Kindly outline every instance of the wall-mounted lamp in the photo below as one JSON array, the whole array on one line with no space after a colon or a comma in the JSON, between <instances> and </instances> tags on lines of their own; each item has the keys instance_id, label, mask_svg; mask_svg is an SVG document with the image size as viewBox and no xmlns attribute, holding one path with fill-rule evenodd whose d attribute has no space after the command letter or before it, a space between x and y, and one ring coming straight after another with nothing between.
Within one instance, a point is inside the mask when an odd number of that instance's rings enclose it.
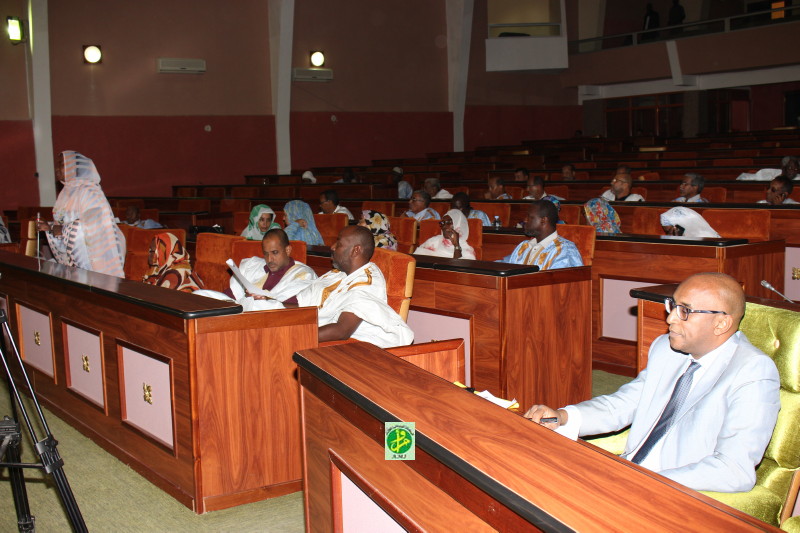
<instances>
[{"instance_id":1,"label":"wall-mounted lamp","mask_svg":"<svg viewBox=\"0 0 800 533\"><path fill-rule=\"evenodd\" d=\"M323 51L311 51L309 56L311 67L323 67L325 62L325 56Z\"/></svg>"},{"instance_id":2,"label":"wall-mounted lamp","mask_svg":"<svg viewBox=\"0 0 800 533\"><path fill-rule=\"evenodd\" d=\"M7 19L7 31L9 39L12 44L18 44L25 41L25 36L24 27L22 21L17 17L8 16Z\"/></svg>"},{"instance_id":3,"label":"wall-mounted lamp","mask_svg":"<svg viewBox=\"0 0 800 533\"><path fill-rule=\"evenodd\" d=\"M84 63L91 64L95 64L102 63L102 51L99 45L83 45L83 53Z\"/></svg>"}]
</instances>

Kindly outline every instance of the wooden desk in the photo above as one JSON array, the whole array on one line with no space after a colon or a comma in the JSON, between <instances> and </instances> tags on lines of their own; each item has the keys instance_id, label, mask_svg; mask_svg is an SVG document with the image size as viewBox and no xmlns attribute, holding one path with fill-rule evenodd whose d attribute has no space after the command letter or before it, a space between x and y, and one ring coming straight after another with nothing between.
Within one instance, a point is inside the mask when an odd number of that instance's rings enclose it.
<instances>
[{"instance_id":1,"label":"wooden desk","mask_svg":"<svg viewBox=\"0 0 800 533\"><path fill-rule=\"evenodd\" d=\"M306 530L318 533L353 530L353 517L375 516L411 531L665 531L775 531L779 530L630 462L612 456L589 444L571 441L370 346L350 344L302 351L293 356L299 367L304 445ZM384 422L416 422L416 459L412 461L384 460Z\"/></svg>"},{"instance_id":2,"label":"wooden desk","mask_svg":"<svg viewBox=\"0 0 800 533\"><path fill-rule=\"evenodd\" d=\"M744 284L745 292L749 295L773 299L778 297L760 285L761 279L771 279L778 290L783 289L784 244L782 240L748 243L742 240L722 239L681 240L668 237L655 238L647 236L605 235L598 234L592 271L592 297L593 367L625 375L636 375L643 367L638 365L636 355L636 316L628 311L636 306L636 302L627 296L630 289L657 283L679 282L697 272L721 272L729 274Z\"/></svg>"},{"instance_id":3,"label":"wooden desk","mask_svg":"<svg viewBox=\"0 0 800 533\"><path fill-rule=\"evenodd\" d=\"M508 399L516 398L523 407L539 403L562 405L583 401L591 396L591 348L589 323L585 319L590 311L590 267L585 267L538 272L533 267L481 261L448 259L428 256L413 256L417 260L411 310L423 313L430 310L471 317L468 370L471 385L479 390L487 389L494 394ZM308 247L308 264L318 273L330 271L330 250L322 247ZM458 336L447 331L442 331L441 338Z\"/></svg>"},{"instance_id":4,"label":"wooden desk","mask_svg":"<svg viewBox=\"0 0 800 533\"><path fill-rule=\"evenodd\" d=\"M631 290L630 295L638 301L637 340L637 357L641 368L646 367L650 345L655 338L668 332L668 326L666 322L667 315L664 305L664 299L672 296L677 288L678 283L643 287ZM794 304L784 301L747 296L746 301L752 303L783 309L800 312L800 304Z\"/></svg>"},{"instance_id":5,"label":"wooden desk","mask_svg":"<svg viewBox=\"0 0 800 533\"><path fill-rule=\"evenodd\" d=\"M317 346L317 312L312 308L242 314L237 305L46 262L40 265L33 259L0 251L0 303L7 306L12 327L42 403L189 508L202 513L293 492L302 489L299 441L298 396L291 354L296 349Z\"/></svg>"}]
</instances>

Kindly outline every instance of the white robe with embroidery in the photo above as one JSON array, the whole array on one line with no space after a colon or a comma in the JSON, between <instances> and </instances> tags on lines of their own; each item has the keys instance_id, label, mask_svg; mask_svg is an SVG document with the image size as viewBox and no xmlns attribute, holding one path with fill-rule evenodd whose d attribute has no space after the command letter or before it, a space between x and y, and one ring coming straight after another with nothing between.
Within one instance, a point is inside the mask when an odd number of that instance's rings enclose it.
<instances>
[{"instance_id":1,"label":"white robe with embroidery","mask_svg":"<svg viewBox=\"0 0 800 533\"><path fill-rule=\"evenodd\" d=\"M408 345L413 341L413 332L397 313L387 304L386 283L381 271L374 263L370 262L348 275L338 270L332 270L311 283L309 287L297 295L299 306L316 306L318 310L318 326L322 326L337 322L342 312L351 312L363 320L351 337L383 348Z\"/></svg>"},{"instance_id":2,"label":"white robe with embroidery","mask_svg":"<svg viewBox=\"0 0 800 533\"><path fill-rule=\"evenodd\" d=\"M294 265L289 268L275 287L269 291L277 296L275 300L257 300L245 295L245 289L233 275L230 280L230 289L235 297L234 301L242 306L245 312L260 310L283 309L282 302L295 296L309 286L317 277L314 271L306 265L296 261ZM242 260L238 267L247 280L257 287L262 287L267 277L265 270L266 262L263 258L256 256ZM209 290L194 291L194 294L224 300L231 300L227 295L221 292Z\"/></svg>"}]
</instances>

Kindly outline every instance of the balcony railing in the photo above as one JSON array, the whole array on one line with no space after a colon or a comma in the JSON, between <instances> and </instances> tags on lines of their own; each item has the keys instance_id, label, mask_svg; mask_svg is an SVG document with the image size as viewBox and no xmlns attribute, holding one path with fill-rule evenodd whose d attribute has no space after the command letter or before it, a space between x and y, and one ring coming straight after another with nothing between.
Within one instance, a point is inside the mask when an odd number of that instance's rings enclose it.
<instances>
[{"instance_id":1,"label":"balcony railing","mask_svg":"<svg viewBox=\"0 0 800 533\"><path fill-rule=\"evenodd\" d=\"M626 46L632 46L660 41L678 39L708 34L725 33L733 31L800 20L800 6L787 6L779 8L755 12L723 18L706 20L627 33L573 41L569 41L569 54L575 54L586 53Z\"/></svg>"}]
</instances>

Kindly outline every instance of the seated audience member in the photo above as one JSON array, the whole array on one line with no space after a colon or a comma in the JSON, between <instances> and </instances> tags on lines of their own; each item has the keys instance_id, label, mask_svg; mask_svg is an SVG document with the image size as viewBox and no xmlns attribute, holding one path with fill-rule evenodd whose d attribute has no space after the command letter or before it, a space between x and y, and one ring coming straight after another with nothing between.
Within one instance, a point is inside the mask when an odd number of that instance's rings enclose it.
<instances>
[{"instance_id":1,"label":"seated audience member","mask_svg":"<svg viewBox=\"0 0 800 533\"><path fill-rule=\"evenodd\" d=\"M575 167L572 163L563 165L561 170L562 174L562 180L567 181L575 181Z\"/></svg>"},{"instance_id":2,"label":"seated audience member","mask_svg":"<svg viewBox=\"0 0 800 533\"><path fill-rule=\"evenodd\" d=\"M1 216L0 219L0 243L10 243L12 242L9 230L6 227Z\"/></svg>"},{"instance_id":3,"label":"seated audience member","mask_svg":"<svg viewBox=\"0 0 800 533\"><path fill-rule=\"evenodd\" d=\"M644 201L644 198L638 194L631 194L632 180L629 167L623 165L618 167L617 172L611 182L611 188L603 193L601 197L608 201Z\"/></svg>"},{"instance_id":4,"label":"seated audience member","mask_svg":"<svg viewBox=\"0 0 800 533\"><path fill-rule=\"evenodd\" d=\"M309 183L313 184L317 182L316 178L313 173L312 171L304 171L301 177L301 181L305 183Z\"/></svg>"},{"instance_id":5,"label":"seated audience member","mask_svg":"<svg viewBox=\"0 0 800 533\"><path fill-rule=\"evenodd\" d=\"M450 209L439 222L441 229L441 234L429 238L414 251L414 255L425 255L458 259L476 259L474 250L468 243L469 231L467 219L459 209Z\"/></svg>"},{"instance_id":6,"label":"seated audience member","mask_svg":"<svg viewBox=\"0 0 800 533\"><path fill-rule=\"evenodd\" d=\"M392 175L393 183L396 183L398 188L398 199L409 199L413 193L413 189L410 183L404 180L404 172L402 168L398 166L394 166L392 170Z\"/></svg>"},{"instance_id":7,"label":"seated audience member","mask_svg":"<svg viewBox=\"0 0 800 533\"><path fill-rule=\"evenodd\" d=\"M660 215L660 221L663 229L666 235L677 236L681 236L689 238L719 238L720 236L699 213L686 207L675 207Z\"/></svg>"},{"instance_id":8,"label":"seated audience member","mask_svg":"<svg viewBox=\"0 0 800 533\"><path fill-rule=\"evenodd\" d=\"M145 229L158 229L163 227L161 224L151 219L140 219L140 209L136 206L128 206L126 209L125 220L119 223Z\"/></svg>"},{"instance_id":9,"label":"seated audience member","mask_svg":"<svg viewBox=\"0 0 800 533\"><path fill-rule=\"evenodd\" d=\"M357 225L365 227L373 234L375 247L384 248L397 251L397 240L395 236L391 231L390 223L387 217L383 214L377 211L369 210L363 210L361 219Z\"/></svg>"},{"instance_id":10,"label":"seated audience member","mask_svg":"<svg viewBox=\"0 0 800 533\"><path fill-rule=\"evenodd\" d=\"M735 179L740 180L769 181L782 174L791 180L797 180L800 169L800 163L797 157L793 156L785 156L781 162L781 169L769 169L771 168L762 169L754 173L742 173Z\"/></svg>"},{"instance_id":11,"label":"seated audience member","mask_svg":"<svg viewBox=\"0 0 800 533\"><path fill-rule=\"evenodd\" d=\"M344 206L340 205L338 194L334 189L327 189L320 196L320 206L322 210L319 214L328 214L339 213L346 214L349 220L354 220L354 217L350 210Z\"/></svg>"},{"instance_id":12,"label":"seated audience member","mask_svg":"<svg viewBox=\"0 0 800 533\"><path fill-rule=\"evenodd\" d=\"M695 173L688 173L684 175L679 188L681 196L673 200L673 202L696 203L708 203L708 200L704 198L700 195L704 187L704 178L702 175Z\"/></svg>"},{"instance_id":13,"label":"seated audience member","mask_svg":"<svg viewBox=\"0 0 800 533\"><path fill-rule=\"evenodd\" d=\"M343 177L333 183L356 183L360 181L357 176L351 168L346 168L343 173Z\"/></svg>"},{"instance_id":14,"label":"seated audience member","mask_svg":"<svg viewBox=\"0 0 800 533\"><path fill-rule=\"evenodd\" d=\"M464 192L458 192L453 197L450 204L451 209L456 209L462 212L468 219L473 218L481 220L482 226L491 226L491 222L487 214L480 210L472 209L468 195Z\"/></svg>"},{"instance_id":15,"label":"seated audience member","mask_svg":"<svg viewBox=\"0 0 800 533\"><path fill-rule=\"evenodd\" d=\"M317 276L311 268L304 264L294 260L291 256L292 247L285 231L279 228L273 228L266 233L262 240L263 258L258 256L242 259L239 268L244 277L255 286L273 293L274 299L261 295L249 293L235 277L231 276L229 287L224 293L208 290L196 291L195 294L223 300L232 300L241 305L244 311L250 311L283 308L283 302L297 304L296 295L308 286Z\"/></svg>"},{"instance_id":16,"label":"seated audience member","mask_svg":"<svg viewBox=\"0 0 800 533\"><path fill-rule=\"evenodd\" d=\"M413 332L397 313L387 304L386 283L382 272L371 260L374 250L373 236L366 228L359 226L349 226L342 229L335 243L331 248L333 269L314 281L297 296L299 306L312 306L318 308L319 341L345 340L351 338L371 343L383 348L410 344L413 340ZM289 303L286 307L296 307Z\"/></svg>"},{"instance_id":17,"label":"seated audience member","mask_svg":"<svg viewBox=\"0 0 800 533\"><path fill-rule=\"evenodd\" d=\"M779 175L771 181L770 186L766 192L766 198L757 202L761 204L780 205L796 204L799 203L789 197L789 196L793 190L793 182L785 176Z\"/></svg>"},{"instance_id":18,"label":"seated audience member","mask_svg":"<svg viewBox=\"0 0 800 533\"><path fill-rule=\"evenodd\" d=\"M193 292L203 288L203 284L199 277L192 271L189 254L175 235L166 232L157 234L152 240L149 248L148 263L150 267L143 277L143 282L157 286L187 292Z\"/></svg>"},{"instance_id":19,"label":"seated audience member","mask_svg":"<svg viewBox=\"0 0 800 533\"><path fill-rule=\"evenodd\" d=\"M275 213L268 205L260 204L253 207L250 214L248 226L242 231L241 236L248 240L261 240L268 230L274 228L280 228L280 226L275 220Z\"/></svg>"},{"instance_id":20,"label":"seated audience member","mask_svg":"<svg viewBox=\"0 0 800 533\"><path fill-rule=\"evenodd\" d=\"M745 309L745 296L740 284L729 275L718 273L701 273L687 278L665 302L670 333L659 336L651 345L647 367L635 380L621 387L616 393L557 410L541 405L531 406L525 417L570 437L601 434L631 426L623 457L692 489L725 492L749 491L755 484L755 467L760 461L773 432L780 406L778 373L773 361L750 343L743 333L737 331ZM551 416L555 421L543 422Z\"/></svg>"},{"instance_id":21,"label":"seated audience member","mask_svg":"<svg viewBox=\"0 0 800 533\"><path fill-rule=\"evenodd\" d=\"M515 169L514 174L514 181L522 182L526 182L529 178L529 171L524 167L520 167Z\"/></svg>"},{"instance_id":22,"label":"seated audience member","mask_svg":"<svg viewBox=\"0 0 800 533\"><path fill-rule=\"evenodd\" d=\"M598 233L610 233L617 234L622 232L621 227L621 222L618 215L615 210L607 201L602 198L595 198L588 201L584 206L585 215L588 223L594 227Z\"/></svg>"},{"instance_id":23,"label":"seated audience member","mask_svg":"<svg viewBox=\"0 0 800 533\"><path fill-rule=\"evenodd\" d=\"M445 189L442 189L440 181L438 178L426 178L423 185L423 190L430 195L432 199L451 199L453 195Z\"/></svg>"},{"instance_id":24,"label":"seated audience member","mask_svg":"<svg viewBox=\"0 0 800 533\"><path fill-rule=\"evenodd\" d=\"M484 194L484 198L490 200L511 200L512 198L505 190L504 181L502 177L496 176L491 176L488 180L488 189Z\"/></svg>"},{"instance_id":25,"label":"seated audience member","mask_svg":"<svg viewBox=\"0 0 800 533\"><path fill-rule=\"evenodd\" d=\"M544 178L540 175L529 176L527 183L527 188L526 188L528 195L522 198L525 200L541 200L548 196L555 198L560 202L564 200L563 198L556 196L547 194L544 189Z\"/></svg>"},{"instance_id":26,"label":"seated audience member","mask_svg":"<svg viewBox=\"0 0 800 533\"><path fill-rule=\"evenodd\" d=\"M431 208L430 207L431 197L426 191L418 190L413 193L409 202L409 210L406 211L403 216L411 217L415 218L419 223L424 220L433 219L438 220L441 218L438 212Z\"/></svg>"},{"instance_id":27,"label":"seated audience member","mask_svg":"<svg viewBox=\"0 0 800 533\"><path fill-rule=\"evenodd\" d=\"M504 257L500 262L538 266L542 270L583 266L582 258L579 251L574 243L558 235L556 227L559 221L557 208L553 203L547 200L538 200L533 202L528 209L528 215L525 225L525 235L533 238L520 243L509 256Z\"/></svg>"},{"instance_id":28,"label":"seated audience member","mask_svg":"<svg viewBox=\"0 0 800 533\"><path fill-rule=\"evenodd\" d=\"M306 203L300 200L292 200L285 205L284 210L284 214L286 225L285 230L290 240L300 240L304 241L309 245L323 245L324 241L316 226L310 206Z\"/></svg>"}]
</instances>

